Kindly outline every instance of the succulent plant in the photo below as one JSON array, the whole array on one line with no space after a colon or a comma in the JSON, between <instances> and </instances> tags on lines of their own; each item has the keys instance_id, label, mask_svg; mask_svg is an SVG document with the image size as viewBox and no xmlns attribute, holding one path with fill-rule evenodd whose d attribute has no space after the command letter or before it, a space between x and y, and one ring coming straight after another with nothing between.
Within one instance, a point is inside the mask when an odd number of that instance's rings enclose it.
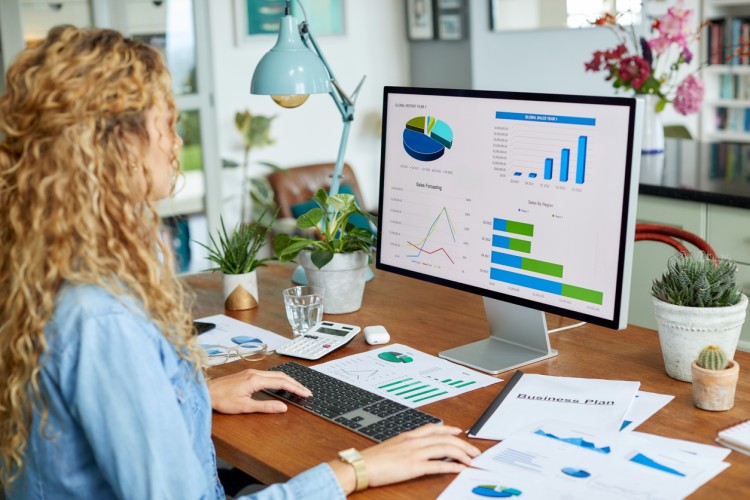
<instances>
[{"instance_id":1,"label":"succulent plant","mask_svg":"<svg viewBox=\"0 0 750 500\"><path fill-rule=\"evenodd\" d=\"M677 254L669 259L667 271L659 278L655 279L652 285L652 295L662 301L677 305L692 307L722 307L734 305L740 301L742 292L737 286L736 280L737 274L737 265L732 259L721 259L717 262L702 252L685 255Z\"/></svg>"},{"instance_id":2,"label":"succulent plant","mask_svg":"<svg viewBox=\"0 0 750 500\"><path fill-rule=\"evenodd\" d=\"M728 362L726 354L721 347L711 345L704 348L700 353L697 362L696 362L699 367L710 370L722 370L726 368Z\"/></svg>"}]
</instances>

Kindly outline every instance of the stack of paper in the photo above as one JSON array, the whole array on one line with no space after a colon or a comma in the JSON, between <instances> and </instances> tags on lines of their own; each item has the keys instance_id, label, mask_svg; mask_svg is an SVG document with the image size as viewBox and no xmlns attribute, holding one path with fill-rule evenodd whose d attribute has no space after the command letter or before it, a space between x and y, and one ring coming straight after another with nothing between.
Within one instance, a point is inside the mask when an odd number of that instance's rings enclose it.
<instances>
[{"instance_id":1,"label":"stack of paper","mask_svg":"<svg viewBox=\"0 0 750 500\"><path fill-rule=\"evenodd\" d=\"M548 376L533 374L527 374L517 371L485 413L469 432L469 436L486 439L502 440L534 420L551 417L596 429L618 431L623 429L632 430L672 399L672 397L650 393L638 392L640 382Z\"/></svg>"},{"instance_id":2,"label":"stack of paper","mask_svg":"<svg viewBox=\"0 0 750 500\"><path fill-rule=\"evenodd\" d=\"M480 496L517 496L550 499L575 498L670 499L685 497L730 465L722 461L730 451L723 448L639 433L626 433L596 430L558 421L547 420L527 427L517 432L475 459L473 465L479 469L464 470L443 493L441 499L476 498Z\"/></svg>"}]
</instances>

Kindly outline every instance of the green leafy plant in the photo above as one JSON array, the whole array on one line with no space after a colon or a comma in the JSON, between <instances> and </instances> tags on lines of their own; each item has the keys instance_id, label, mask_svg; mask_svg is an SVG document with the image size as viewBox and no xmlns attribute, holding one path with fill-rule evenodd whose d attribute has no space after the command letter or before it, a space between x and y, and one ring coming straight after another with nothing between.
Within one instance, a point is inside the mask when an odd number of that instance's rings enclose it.
<instances>
[{"instance_id":1,"label":"green leafy plant","mask_svg":"<svg viewBox=\"0 0 750 500\"><path fill-rule=\"evenodd\" d=\"M722 370L726 368L728 363L727 355L720 346L711 345L704 348L700 353L696 363L699 367L710 370Z\"/></svg>"},{"instance_id":2,"label":"green leafy plant","mask_svg":"<svg viewBox=\"0 0 750 500\"><path fill-rule=\"evenodd\" d=\"M679 254L670 258L667 270L660 278L655 279L652 285L652 295L662 301L677 305L692 307L722 307L734 305L740 301L742 293L736 284L737 272L737 265L732 259L722 259L717 262L702 252L685 255Z\"/></svg>"},{"instance_id":3,"label":"green leafy plant","mask_svg":"<svg viewBox=\"0 0 750 500\"><path fill-rule=\"evenodd\" d=\"M207 258L217 264L211 271L220 271L226 274L242 274L250 272L259 267L265 266L265 262L276 259L272 256L260 259L256 256L266 242L270 228L270 224L266 226L259 223L245 224L241 222L229 233L226 228L222 217L221 222L221 228L218 235L218 243L211 234L210 239L210 246L196 241L196 243L208 250L209 254ZM271 225L276 217L275 214L271 221Z\"/></svg>"},{"instance_id":4,"label":"green leafy plant","mask_svg":"<svg viewBox=\"0 0 750 500\"><path fill-rule=\"evenodd\" d=\"M304 214L297 219L297 227L301 229L314 229L318 238L307 238L285 234L278 234L274 241L274 249L280 261L291 261L303 250L311 250L311 260L319 270L333 259L335 253L351 253L362 250L367 254L370 262L372 262L372 247L376 242L376 236L368 229L356 227L349 221L349 217L355 214L361 215L373 224L375 219L372 215L362 210L357 206L354 196L349 194L340 194L328 196L324 189L319 189L313 199L318 206Z\"/></svg>"},{"instance_id":5,"label":"green leafy plant","mask_svg":"<svg viewBox=\"0 0 750 500\"><path fill-rule=\"evenodd\" d=\"M248 181L248 173L250 161L249 156L251 150L273 144L275 141L270 135L270 126L275 116L253 115L247 110L235 113L235 127L241 135L243 140L243 150L242 181L241 220L244 220L248 196L246 184Z\"/></svg>"}]
</instances>

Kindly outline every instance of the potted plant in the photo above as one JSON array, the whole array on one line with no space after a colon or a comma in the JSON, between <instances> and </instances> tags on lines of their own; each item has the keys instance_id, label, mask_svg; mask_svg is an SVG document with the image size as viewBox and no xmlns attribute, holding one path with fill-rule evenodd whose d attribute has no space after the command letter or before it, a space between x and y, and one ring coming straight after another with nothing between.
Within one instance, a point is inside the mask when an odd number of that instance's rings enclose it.
<instances>
[{"instance_id":1,"label":"potted plant","mask_svg":"<svg viewBox=\"0 0 750 500\"><path fill-rule=\"evenodd\" d=\"M248 224L239 223L229 234L222 219L217 241L210 235L210 246L196 241L200 245L207 249L209 253L207 258L218 265L208 270L222 272L223 295L225 300L225 308L229 310L243 310L258 307L258 291L256 269L261 266L265 266L265 262L276 259L272 256L263 258L258 257L259 250L265 245L271 225L264 225L259 222Z\"/></svg>"},{"instance_id":2,"label":"potted plant","mask_svg":"<svg viewBox=\"0 0 750 500\"><path fill-rule=\"evenodd\" d=\"M654 280L651 291L660 343L667 374L676 379L688 382L692 380L691 365L705 345L718 345L725 351L730 359L734 356L749 300L737 286L737 265L732 259L722 259L715 261L703 253L691 253L687 255L678 254L669 259L667 271L659 278Z\"/></svg>"},{"instance_id":3,"label":"potted plant","mask_svg":"<svg viewBox=\"0 0 750 500\"><path fill-rule=\"evenodd\" d=\"M271 124L275 116L254 115L248 110L235 113L235 127L242 137L243 147L243 158L240 187L241 191L240 222L244 222L250 217L248 203L249 198L252 196L252 186L249 188L247 183L252 182L249 178L250 150L274 144L275 140L270 135L270 130Z\"/></svg>"},{"instance_id":4,"label":"potted plant","mask_svg":"<svg viewBox=\"0 0 750 500\"><path fill-rule=\"evenodd\" d=\"M728 359L726 354L722 348L714 345L710 345L703 349L696 360L692 364L693 392L693 402L696 407L706 410L715 411L725 411L731 409L734 405L734 399L739 370L739 364L735 361Z\"/></svg>"},{"instance_id":5,"label":"potted plant","mask_svg":"<svg viewBox=\"0 0 750 500\"><path fill-rule=\"evenodd\" d=\"M337 194L329 197L324 190L319 189L313 199L318 206L299 217L296 224L300 230L313 229L315 237L292 236L284 233L277 235L274 241L274 249L280 261L290 261L299 256L309 284L324 289L324 312L334 314L353 312L360 308L365 286L367 265L372 262L372 249L377 237L367 229L354 226L349 220L352 215L359 214L365 217L369 222L374 222L374 217L357 206L354 196L349 194Z\"/></svg>"}]
</instances>

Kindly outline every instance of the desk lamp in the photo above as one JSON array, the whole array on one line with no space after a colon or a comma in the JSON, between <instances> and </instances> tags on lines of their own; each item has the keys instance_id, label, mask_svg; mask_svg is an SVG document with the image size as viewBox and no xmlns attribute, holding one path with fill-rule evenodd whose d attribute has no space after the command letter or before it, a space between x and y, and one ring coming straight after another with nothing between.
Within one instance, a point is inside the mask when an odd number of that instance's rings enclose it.
<instances>
[{"instance_id":1,"label":"desk lamp","mask_svg":"<svg viewBox=\"0 0 750 500\"><path fill-rule=\"evenodd\" d=\"M270 95L275 102L284 108L294 108L303 104L311 94L329 93L342 117L343 129L329 194L333 195L338 194L350 128L354 117L354 102L364 80L362 79L350 97L345 93L336 80L328 64L309 30L306 13L301 2L297 0L305 19L300 25L292 14L290 7L291 1L287 0L284 15L281 20L278 40L273 48L261 58L253 74L250 90L251 94ZM295 271L292 280L297 283L306 284L306 277L300 265ZM372 273L368 268L368 280L372 278Z\"/></svg>"}]
</instances>

